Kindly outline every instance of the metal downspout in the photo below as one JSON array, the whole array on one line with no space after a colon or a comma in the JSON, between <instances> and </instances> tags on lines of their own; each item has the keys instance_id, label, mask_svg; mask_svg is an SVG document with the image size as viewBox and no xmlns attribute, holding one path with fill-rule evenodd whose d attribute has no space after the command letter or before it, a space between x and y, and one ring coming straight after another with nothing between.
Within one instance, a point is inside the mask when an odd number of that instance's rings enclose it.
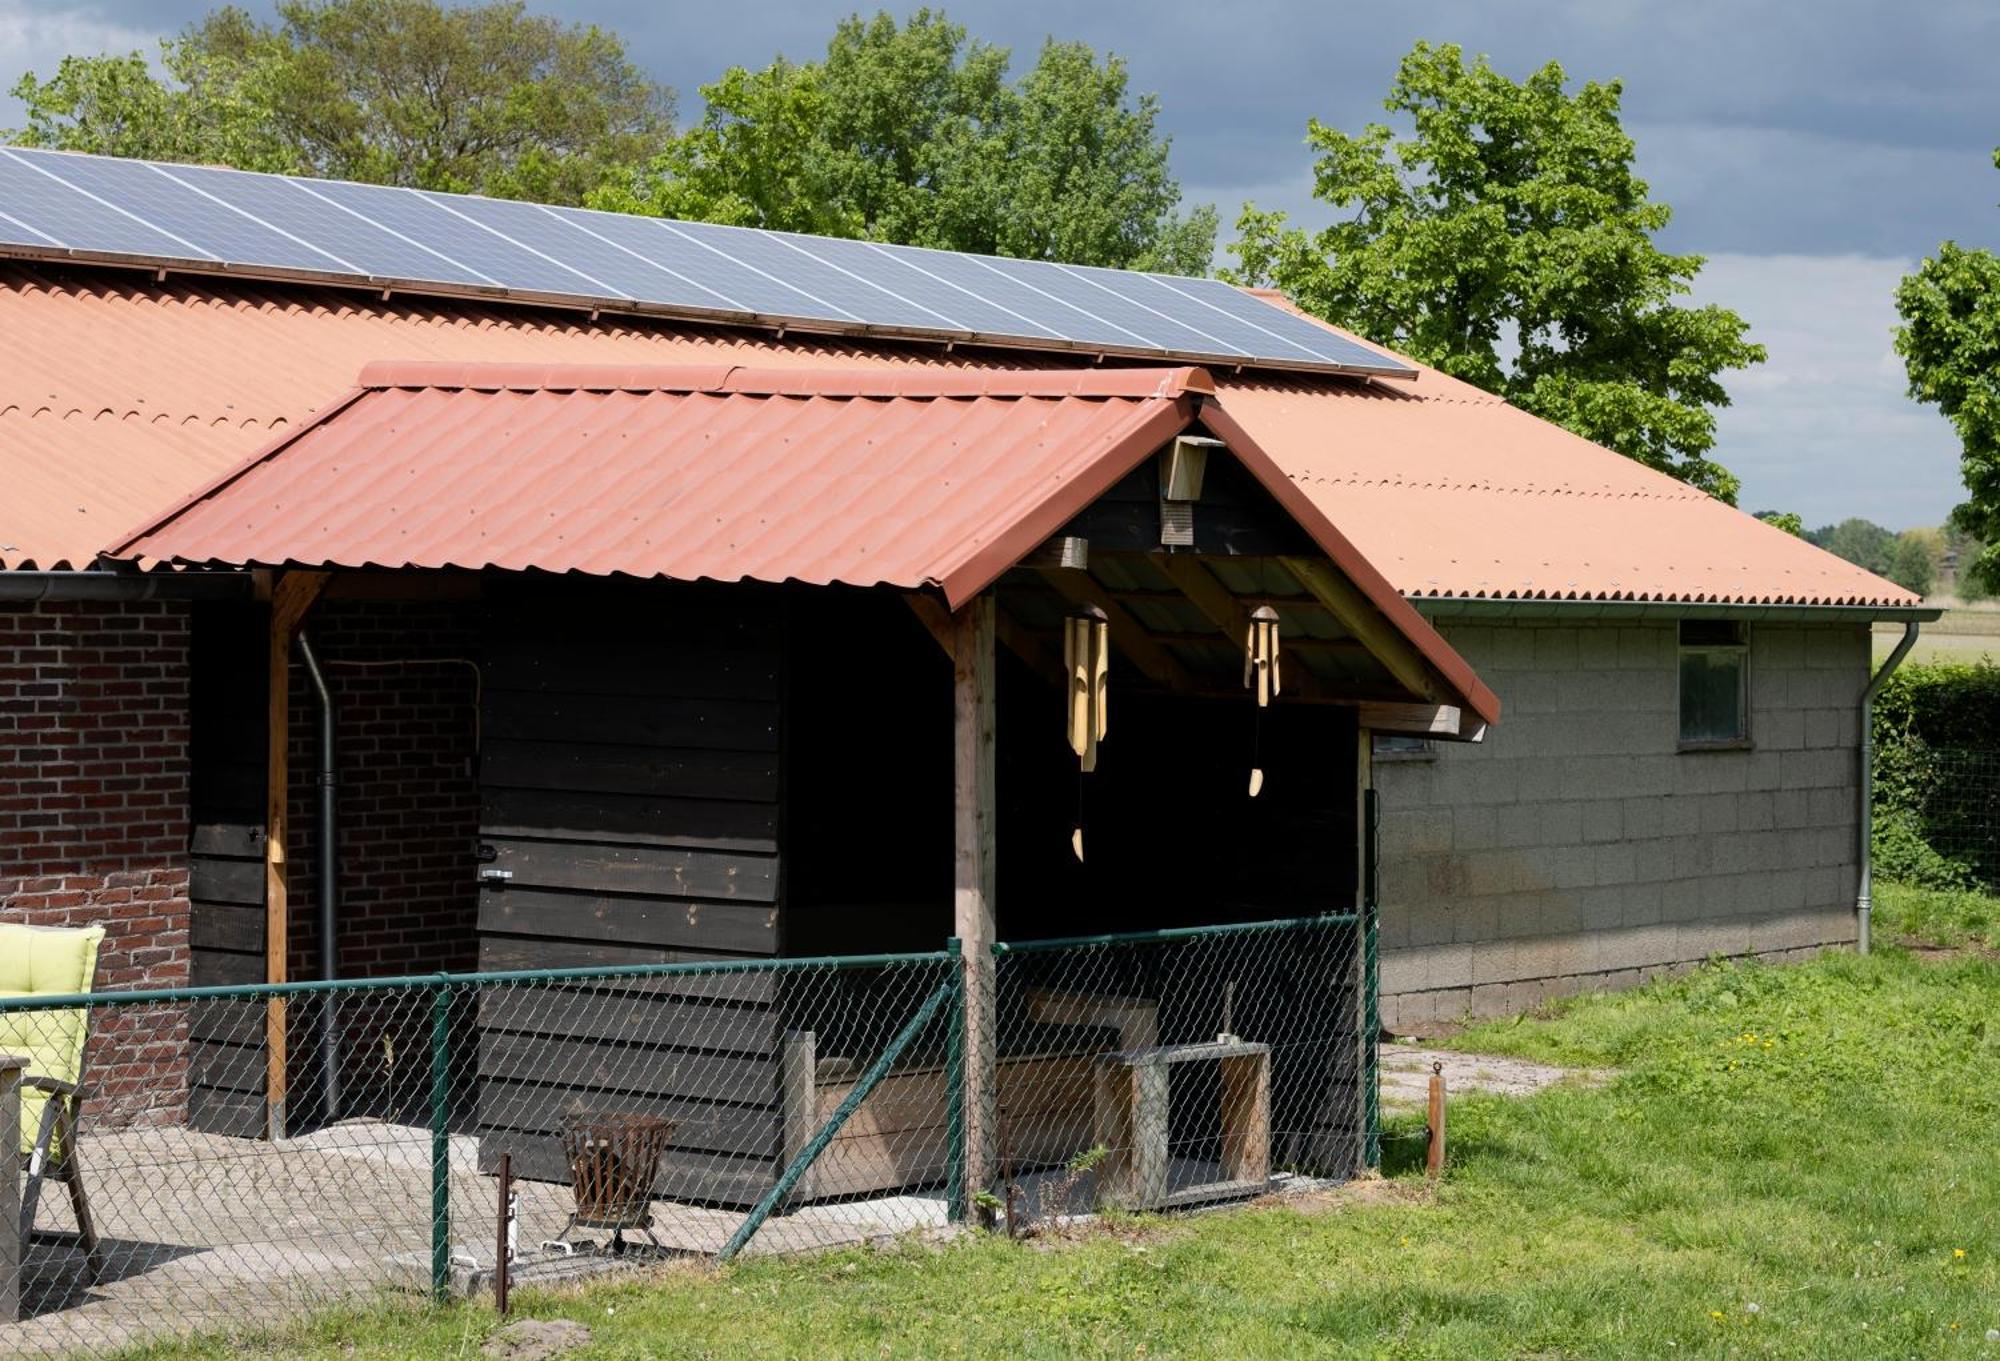
<instances>
[{"instance_id":1,"label":"metal downspout","mask_svg":"<svg viewBox=\"0 0 2000 1361\"><path fill-rule=\"evenodd\" d=\"M318 816L317 897L319 922L319 978L330 982L337 976L337 944L335 934L337 916L338 854L336 835L335 712L334 700L305 629L297 633L297 644L319 702ZM323 1122L329 1124L338 1118L341 1103L339 1035L337 1021L337 993L329 993L320 1006L322 1069Z\"/></svg>"},{"instance_id":2,"label":"metal downspout","mask_svg":"<svg viewBox=\"0 0 2000 1361\"><path fill-rule=\"evenodd\" d=\"M1873 765L1872 708L1877 693L1917 641L1920 625L1916 620L1905 622L1904 635L1865 688L1860 701L1859 762L1859 873L1856 907L1858 954L1867 955L1871 948L1872 886L1872 821Z\"/></svg>"}]
</instances>

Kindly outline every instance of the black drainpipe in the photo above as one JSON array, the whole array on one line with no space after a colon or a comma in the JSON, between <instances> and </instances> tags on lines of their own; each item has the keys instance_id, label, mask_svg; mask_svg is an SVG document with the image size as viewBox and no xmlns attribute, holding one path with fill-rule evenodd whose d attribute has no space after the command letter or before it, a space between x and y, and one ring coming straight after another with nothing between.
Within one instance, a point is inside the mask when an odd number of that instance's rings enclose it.
<instances>
[{"instance_id":1,"label":"black drainpipe","mask_svg":"<svg viewBox=\"0 0 2000 1361\"><path fill-rule=\"evenodd\" d=\"M338 858L336 834L335 713L333 698L304 628L297 635L298 647L319 701L319 758L317 771L319 828L317 859L320 977L330 981L337 976L336 922ZM338 1118L341 1104L339 1034L337 1022L337 994L327 993L321 1011L323 1121L329 1124Z\"/></svg>"}]
</instances>

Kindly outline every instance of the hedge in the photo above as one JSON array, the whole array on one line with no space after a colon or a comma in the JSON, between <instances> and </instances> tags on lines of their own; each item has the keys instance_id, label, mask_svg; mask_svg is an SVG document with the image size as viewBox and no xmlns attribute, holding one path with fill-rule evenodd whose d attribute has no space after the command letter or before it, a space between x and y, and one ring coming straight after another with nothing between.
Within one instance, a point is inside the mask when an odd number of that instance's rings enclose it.
<instances>
[{"instance_id":1,"label":"hedge","mask_svg":"<svg viewBox=\"0 0 2000 1361\"><path fill-rule=\"evenodd\" d=\"M1873 726L1875 748L1874 847L1876 871L1882 878L1931 888L2000 887L2000 721L2000 666L1964 664L1905 666L1886 682L1875 703Z\"/></svg>"}]
</instances>

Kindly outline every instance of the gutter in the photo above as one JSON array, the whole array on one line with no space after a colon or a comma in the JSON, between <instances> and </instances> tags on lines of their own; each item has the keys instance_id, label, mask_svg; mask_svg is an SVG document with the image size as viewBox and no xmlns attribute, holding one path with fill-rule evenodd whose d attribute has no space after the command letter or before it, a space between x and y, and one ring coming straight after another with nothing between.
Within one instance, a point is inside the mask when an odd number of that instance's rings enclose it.
<instances>
[{"instance_id":1,"label":"gutter","mask_svg":"<svg viewBox=\"0 0 2000 1361\"><path fill-rule=\"evenodd\" d=\"M1872 824L1873 762L1872 713L1875 696L1917 641L1920 625L1916 619L1906 621L1904 634L1890 655L1869 681L1860 698L1858 755L1859 763L1858 857L1859 871L1856 907L1857 929L1857 952L1862 955L1870 954L1872 915Z\"/></svg>"},{"instance_id":2,"label":"gutter","mask_svg":"<svg viewBox=\"0 0 2000 1361\"><path fill-rule=\"evenodd\" d=\"M1807 623L1926 622L1940 618L1941 608L1921 605L1805 605L1702 602L1576 600L1443 596L1407 596L1409 603L1428 619L1478 618L1552 619L1556 620L1717 618Z\"/></svg>"},{"instance_id":3,"label":"gutter","mask_svg":"<svg viewBox=\"0 0 2000 1361\"><path fill-rule=\"evenodd\" d=\"M90 570L62 571L0 570L0 602L72 601L79 600L113 601L225 599L248 597L254 585L247 573L117 573Z\"/></svg>"},{"instance_id":4,"label":"gutter","mask_svg":"<svg viewBox=\"0 0 2000 1361\"><path fill-rule=\"evenodd\" d=\"M319 701L318 810L317 900L319 923L319 976L323 982L332 982L337 975L336 920L338 873L336 829L335 712L333 697L305 629L299 629L296 643ZM332 1125L339 1117L341 1097L340 1047L337 1020L337 994L325 997L319 1015L322 1052L322 1125Z\"/></svg>"}]
</instances>

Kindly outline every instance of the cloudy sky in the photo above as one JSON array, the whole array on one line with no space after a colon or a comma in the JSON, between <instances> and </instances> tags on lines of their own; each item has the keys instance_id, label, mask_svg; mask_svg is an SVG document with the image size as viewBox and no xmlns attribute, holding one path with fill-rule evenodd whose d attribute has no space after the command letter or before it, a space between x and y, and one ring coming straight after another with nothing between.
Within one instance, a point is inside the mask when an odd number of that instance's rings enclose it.
<instances>
[{"instance_id":1,"label":"cloudy sky","mask_svg":"<svg viewBox=\"0 0 2000 1361\"><path fill-rule=\"evenodd\" d=\"M1642 173L1676 214L1664 244L1709 256L1697 295L1739 309L1771 352L1768 364L1730 381L1736 405L1722 417L1719 457L1742 477L1745 508L1793 508L1814 524L1858 513L1894 527L1937 522L1959 497L1955 440L1939 415L1909 403L1889 340L1894 282L1942 239L2000 247L2000 177L1989 160L2000 135L2000 2L1936 0L1920 5L1844 0L1534 0L1408 0L1399 6L1338 0L1147 0L1143 3L959 0L946 8L976 34L1014 48L1022 65L1047 34L1079 39L1128 59L1136 89L1157 91L1187 197L1220 205L1227 222L1246 198L1317 224L1302 133L1310 116L1351 130L1374 117L1398 59L1418 37L1459 42L1517 78L1554 58L1576 78L1621 79ZM697 87L727 66L817 54L836 19L857 5L793 0L530 0L534 7L617 29L641 63L682 91L684 112L698 109ZM145 48L209 6L180 0L0 0L0 89L31 68L47 75L63 53ZM0 126L15 121L16 106L0 100Z\"/></svg>"}]
</instances>

